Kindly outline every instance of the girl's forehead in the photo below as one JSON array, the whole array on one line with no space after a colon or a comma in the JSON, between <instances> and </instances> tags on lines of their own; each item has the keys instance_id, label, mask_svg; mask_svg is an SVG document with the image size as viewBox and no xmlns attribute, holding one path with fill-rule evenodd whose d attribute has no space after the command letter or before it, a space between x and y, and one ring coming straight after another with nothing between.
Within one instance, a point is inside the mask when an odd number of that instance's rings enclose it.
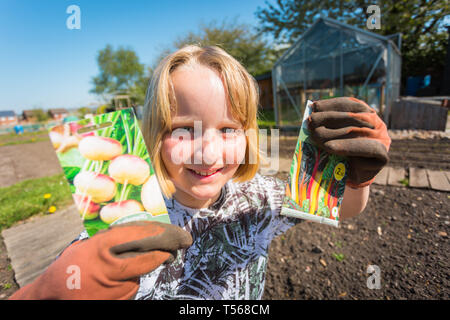
<instances>
[{"instance_id":1,"label":"girl's forehead","mask_svg":"<svg viewBox=\"0 0 450 320\"><path fill-rule=\"evenodd\" d=\"M220 118L235 121L232 116L224 84L219 74L213 69L203 66L198 65L193 67L185 68L182 67L174 71L171 75L175 98L176 111L172 116L179 119L192 117L193 118L201 119Z\"/></svg>"},{"instance_id":2,"label":"girl's forehead","mask_svg":"<svg viewBox=\"0 0 450 320\"><path fill-rule=\"evenodd\" d=\"M216 93L225 93L225 88L219 73L214 69L198 64L186 66L181 66L171 73L171 79L176 94L198 94L204 92L209 92L213 91Z\"/></svg>"}]
</instances>

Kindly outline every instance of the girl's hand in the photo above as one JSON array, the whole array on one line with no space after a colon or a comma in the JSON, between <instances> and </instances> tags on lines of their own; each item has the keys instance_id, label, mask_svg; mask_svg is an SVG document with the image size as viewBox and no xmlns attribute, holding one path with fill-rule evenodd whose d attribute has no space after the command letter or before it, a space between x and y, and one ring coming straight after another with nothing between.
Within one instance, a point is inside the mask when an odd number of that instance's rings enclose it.
<instances>
[{"instance_id":1,"label":"girl's hand","mask_svg":"<svg viewBox=\"0 0 450 320\"><path fill-rule=\"evenodd\" d=\"M69 246L53 264L40 276L32 283L20 289L9 299L78 299L133 299L139 287L139 276L150 272L165 262L173 260L176 250L189 247L193 242L190 234L177 226L158 222L141 221L127 223L111 227L105 231L101 231L89 239L76 242ZM78 269L78 274L70 273Z\"/></svg>"},{"instance_id":2,"label":"girl's hand","mask_svg":"<svg viewBox=\"0 0 450 320\"><path fill-rule=\"evenodd\" d=\"M389 159L388 154L391 140L388 134L386 126L382 120L378 117L377 113L364 102L355 98L349 97L343 97L316 101L313 104L313 111L309 119L309 128L311 132L312 139L327 152L343 156L348 157L349 161L349 170L348 174L347 185L353 188L360 188L371 184L374 180L378 172L385 166Z\"/></svg>"}]
</instances>

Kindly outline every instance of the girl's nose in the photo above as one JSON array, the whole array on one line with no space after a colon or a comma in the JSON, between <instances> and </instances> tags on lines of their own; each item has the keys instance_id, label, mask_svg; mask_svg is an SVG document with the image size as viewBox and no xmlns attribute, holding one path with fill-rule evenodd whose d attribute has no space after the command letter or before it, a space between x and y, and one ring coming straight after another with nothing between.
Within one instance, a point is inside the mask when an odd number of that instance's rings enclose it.
<instances>
[{"instance_id":1,"label":"girl's nose","mask_svg":"<svg viewBox=\"0 0 450 320\"><path fill-rule=\"evenodd\" d=\"M195 152L195 159L197 164L206 164L211 165L215 163L219 160L222 155L222 142L217 135L217 130L213 129L207 129L203 134L201 140L201 146L197 146Z\"/></svg>"}]
</instances>

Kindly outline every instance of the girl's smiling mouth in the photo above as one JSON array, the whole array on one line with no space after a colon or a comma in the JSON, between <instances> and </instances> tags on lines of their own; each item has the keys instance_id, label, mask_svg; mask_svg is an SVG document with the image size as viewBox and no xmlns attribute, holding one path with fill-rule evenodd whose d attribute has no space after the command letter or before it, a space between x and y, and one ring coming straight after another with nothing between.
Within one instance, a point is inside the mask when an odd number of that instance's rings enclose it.
<instances>
[{"instance_id":1,"label":"girl's smiling mouth","mask_svg":"<svg viewBox=\"0 0 450 320\"><path fill-rule=\"evenodd\" d=\"M223 166L222 168L211 169L207 170L197 170L189 168L186 169L192 174L192 175L198 179L203 180L207 179L208 178L212 179L215 176L220 172L223 170Z\"/></svg>"}]
</instances>

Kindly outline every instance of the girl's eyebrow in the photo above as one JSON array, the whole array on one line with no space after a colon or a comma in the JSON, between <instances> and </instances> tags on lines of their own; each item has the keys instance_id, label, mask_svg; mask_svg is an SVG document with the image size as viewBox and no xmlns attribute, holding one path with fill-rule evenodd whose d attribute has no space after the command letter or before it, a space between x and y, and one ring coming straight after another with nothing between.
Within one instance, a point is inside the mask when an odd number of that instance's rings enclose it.
<instances>
[{"instance_id":1,"label":"girl's eyebrow","mask_svg":"<svg viewBox=\"0 0 450 320\"><path fill-rule=\"evenodd\" d=\"M189 122L200 121L195 118L196 117L188 116L177 116L173 118L172 117L172 122Z\"/></svg>"},{"instance_id":2,"label":"girl's eyebrow","mask_svg":"<svg viewBox=\"0 0 450 320\"><path fill-rule=\"evenodd\" d=\"M184 123L182 124L189 123L193 123L197 121L202 121L192 116L177 116L172 119L173 124L174 123ZM241 126L241 123L237 121L225 119L224 118L221 122L220 120L220 124L224 126L228 125L233 126Z\"/></svg>"}]
</instances>

